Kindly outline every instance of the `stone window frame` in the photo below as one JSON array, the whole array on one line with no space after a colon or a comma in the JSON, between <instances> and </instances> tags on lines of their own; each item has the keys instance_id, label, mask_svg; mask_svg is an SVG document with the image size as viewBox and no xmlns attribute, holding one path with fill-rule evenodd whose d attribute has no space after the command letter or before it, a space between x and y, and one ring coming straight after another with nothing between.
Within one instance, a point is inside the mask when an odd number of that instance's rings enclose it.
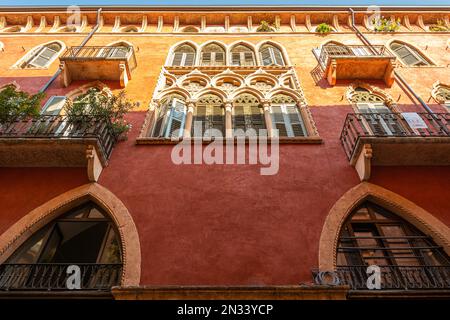
<instances>
[{"instance_id":1,"label":"stone window frame","mask_svg":"<svg viewBox=\"0 0 450 320\"><path fill-rule=\"evenodd\" d=\"M432 92L431 90L431 95L437 103L441 104L445 109L446 107L447 112L450 112L450 93L448 99L442 96L440 92L443 88L447 89L450 92L450 84L444 83L440 83L442 82L438 81L433 84Z\"/></svg>"},{"instance_id":2,"label":"stone window frame","mask_svg":"<svg viewBox=\"0 0 450 320\"><path fill-rule=\"evenodd\" d=\"M38 69L42 70L49 69L49 68L53 63L62 53L66 48L66 47L65 43L59 40L53 40L45 43L40 44L36 46L31 49L14 64L11 68L12 69L29 70L34 70ZM61 46L60 50L51 58L45 66L41 67L23 68L19 66L25 62L25 61L30 60L42 49L46 46L52 44L56 43Z\"/></svg>"}]
</instances>

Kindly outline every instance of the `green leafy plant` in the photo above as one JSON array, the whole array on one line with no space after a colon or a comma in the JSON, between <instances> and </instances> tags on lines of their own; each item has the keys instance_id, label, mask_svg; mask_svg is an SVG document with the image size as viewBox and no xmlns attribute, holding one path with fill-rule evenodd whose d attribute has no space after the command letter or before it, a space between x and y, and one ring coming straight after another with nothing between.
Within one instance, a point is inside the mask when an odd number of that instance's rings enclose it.
<instances>
[{"instance_id":1,"label":"green leafy plant","mask_svg":"<svg viewBox=\"0 0 450 320\"><path fill-rule=\"evenodd\" d=\"M17 90L17 88L13 85L8 85L0 89L0 124L14 121L23 120L30 118L37 117L40 111L41 103L45 95L44 93L39 93L31 95L25 92Z\"/></svg>"},{"instance_id":2,"label":"green leafy plant","mask_svg":"<svg viewBox=\"0 0 450 320\"><path fill-rule=\"evenodd\" d=\"M448 28L443 20L437 20L436 24L430 25L429 30L432 31L436 32L449 31L449 28Z\"/></svg>"},{"instance_id":3,"label":"green leafy plant","mask_svg":"<svg viewBox=\"0 0 450 320\"><path fill-rule=\"evenodd\" d=\"M272 32L274 31L274 27L271 25L273 24L267 21L263 20L260 23L260 24L256 31L259 32Z\"/></svg>"},{"instance_id":4,"label":"green leafy plant","mask_svg":"<svg viewBox=\"0 0 450 320\"><path fill-rule=\"evenodd\" d=\"M325 23L320 23L316 28L316 32L325 34L333 31L332 27L329 24Z\"/></svg>"},{"instance_id":5,"label":"green leafy plant","mask_svg":"<svg viewBox=\"0 0 450 320\"><path fill-rule=\"evenodd\" d=\"M106 89L100 91L97 89L89 89L87 93L74 100L68 99L67 100L64 107L69 122L77 123L85 121L89 124L89 119L95 118L98 119L104 119L109 122L116 137L121 138L125 137L131 126L124 118L125 115L135 107L139 106L139 103L134 103L128 100L124 91L120 91L117 95L112 94L110 90Z\"/></svg>"},{"instance_id":6,"label":"green leafy plant","mask_svg":"<svg viewBox=\"0 0 450 320\"><path fill-rule=\"evenodd\" d=\"M383 17L381 17L378 21L374 19L372 22L374 25L374 31L379 32L394 32L398 30L400 28L401 24L400 19L394 20L396 19L390 19Z\"/></svg>"}]
</instances>

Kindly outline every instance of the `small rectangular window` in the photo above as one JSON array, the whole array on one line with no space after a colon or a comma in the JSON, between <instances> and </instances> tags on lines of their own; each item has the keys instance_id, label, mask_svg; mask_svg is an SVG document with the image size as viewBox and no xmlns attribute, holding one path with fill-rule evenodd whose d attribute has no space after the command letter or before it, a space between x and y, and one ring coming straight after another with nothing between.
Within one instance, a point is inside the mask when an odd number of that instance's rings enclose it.
<instances>
[{"instance_id":1,"label":"small rectangular window","mask_svg":"<svg viewBox=\"0 0 450 320\"><path fill-rule=\"evenodd\" d=\"M64 96L53 96L49 98L47 102L44 106L41 112L42 115L59 115L66 101L66 97Z\"/></svg>"}]
</instances>

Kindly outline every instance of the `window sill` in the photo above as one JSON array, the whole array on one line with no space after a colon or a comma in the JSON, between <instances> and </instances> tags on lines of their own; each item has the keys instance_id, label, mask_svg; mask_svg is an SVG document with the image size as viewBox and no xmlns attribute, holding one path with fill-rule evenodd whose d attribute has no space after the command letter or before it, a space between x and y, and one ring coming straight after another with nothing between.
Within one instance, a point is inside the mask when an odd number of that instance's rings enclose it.
<instances>
[{"instance_id":1,"label":"window sill","mask_svg":"<svg viewBox=\"0 0 450 320\"><path fill-rule=\"evenodd\" d=\"M322 144L323 140L318 136L312 136L310 137L282 137L278 139L279 144ZM177 144L183 141L182 139L176 140L172 140L168 138L137 137L136 144L141 145L172 145ZM209 144L215 140L208 139L183 139L189 141L192 143L199 142L203 144ZM229 139L220 139L225 143L232 141L235 145L239 141L235 138ZM267 138L268 143L270 143L275 139ZM249 144L249 138L245 139L245 144ZM256 140L259 142L259 139Z\"/></svg>"}]
</instances>

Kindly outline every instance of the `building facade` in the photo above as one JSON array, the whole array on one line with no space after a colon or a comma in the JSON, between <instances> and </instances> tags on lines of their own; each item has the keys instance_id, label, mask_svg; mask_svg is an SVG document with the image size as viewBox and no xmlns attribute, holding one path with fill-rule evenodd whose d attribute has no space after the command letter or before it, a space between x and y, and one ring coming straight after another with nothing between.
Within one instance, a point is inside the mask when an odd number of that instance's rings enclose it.
<instances>
[{"instance_id":1,"label":"building facade","mask_svg":"<svg viewBox=\"0 0 450 320\"><path fill-rule=\"evenodd\" d=\"M381 29L366 8L347 9L326 7L166 8L85 8L78 12L64 8L6 8L0 10L0 86L30 93L45 92L40 117L0 123L0 295L79 295L113 297L117 299L216 298L346 299L350 298L450 296L450 44L449 8L382 8L381 15L392 29ZM235 145L235 129L252 130L269 141L271 152L279 141L277 171L273 174L261 174L264 163L176 163L172 155L181 140L192 146L197 140L203 153L208 151L217 132ZM132 127L125 139L120 139L95 118L88 128L67 124L63 107L67 98L76 100L92 90L106 91L113 95L124 89L129 100L138 103L125 117ZM81 273L81 290L67 290L68 266L78 266ZM376 266L380 272L381 288L367 288L368 266ZM244 141L244 149L250 153L251 138ZM326 26L330 32L318 32Z\"/></svg>"}]
</instances>

